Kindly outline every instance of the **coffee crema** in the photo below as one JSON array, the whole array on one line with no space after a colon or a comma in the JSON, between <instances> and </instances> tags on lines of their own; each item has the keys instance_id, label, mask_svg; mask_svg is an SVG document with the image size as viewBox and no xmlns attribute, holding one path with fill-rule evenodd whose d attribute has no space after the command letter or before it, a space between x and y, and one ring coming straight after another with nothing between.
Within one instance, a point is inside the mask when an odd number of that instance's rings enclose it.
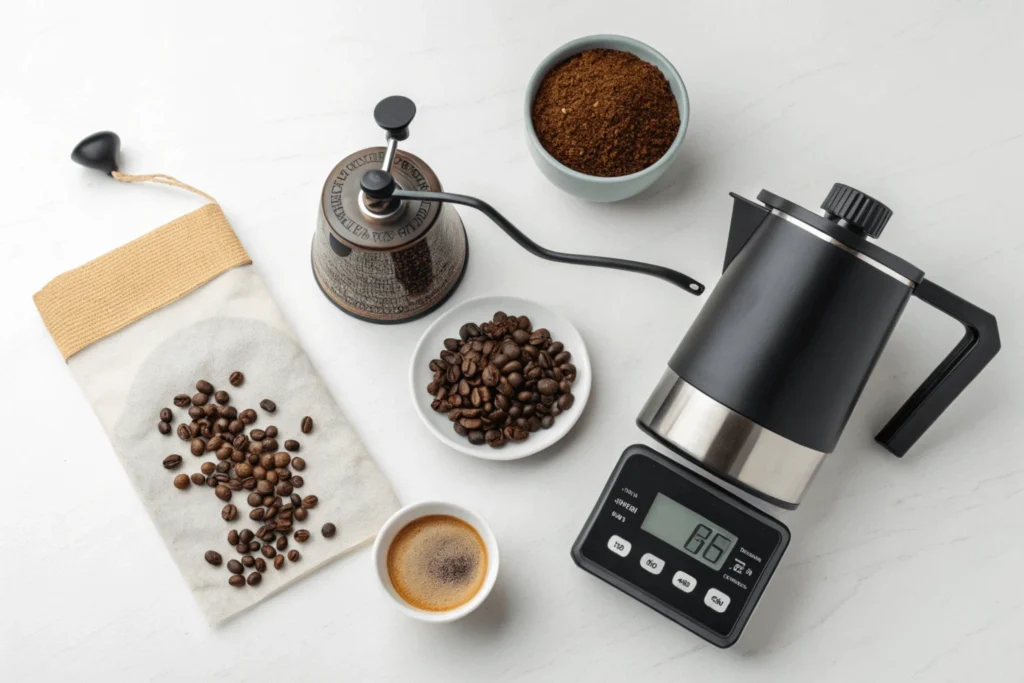
<instances>
[{"instance_id":1,"label":"coffee crema","mask_svg":"<svg viewBox=\"0 0 1024 683\"><path fill-rule=\"evenodd\" d=\"M487 570L487 552L485 543L474 527L459 518L448 515L428 515L410 522L397 533L388 550L387 567L390 580L397 593L410 605L423 610L439 612L451 610L468 602L481 589Z\"/></svg>"}]
</instances>

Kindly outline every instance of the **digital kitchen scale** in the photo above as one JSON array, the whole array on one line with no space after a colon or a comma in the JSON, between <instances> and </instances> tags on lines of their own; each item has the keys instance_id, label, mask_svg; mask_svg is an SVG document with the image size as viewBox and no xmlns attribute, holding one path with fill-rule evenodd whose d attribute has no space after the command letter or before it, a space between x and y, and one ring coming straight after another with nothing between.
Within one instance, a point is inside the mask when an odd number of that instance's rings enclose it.
<instances>
[{"instance_id":1,"label":"digital kitchen scale","mask_svg":"<svg viewBox=\"0 0 1024 683\"><path fill-rule=\"evenodd\" d=\"M789 528L730 493L644 445L632 445L625 450L571 551L577 565L716 645L727 648L736 642L790 541Z\"/></svg>"}]
</instances>

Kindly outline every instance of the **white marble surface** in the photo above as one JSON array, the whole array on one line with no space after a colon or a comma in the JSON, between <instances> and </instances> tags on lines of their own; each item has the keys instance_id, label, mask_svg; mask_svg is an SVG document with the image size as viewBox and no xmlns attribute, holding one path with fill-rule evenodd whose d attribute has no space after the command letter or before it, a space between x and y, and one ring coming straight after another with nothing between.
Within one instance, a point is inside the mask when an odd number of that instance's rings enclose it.
<instances>
[{"instance_id":1,"label":"white marble surface","mask_svg":"<svg viewBox=\"0 0 1024 683\"><path fill-rule=\"evenodd\" d=\"M1021 189L1024 184L1023 4L960 1L619 2L615 0L485 2L13 2L0 7L0 195L3 199L1 266L5 533L0 565L0 676L5 680L258 680L262 670L281 680L415 680L1020 681L1024 667L1024 460L1021 445ZM896 209L883 244L924 268L934 280L998 314L1004 352L903 461L875 446L871 436L958 338L958 326L913 302L883 355L841 442L798 511L779 515L793 530L793 543L739 645L721 652L575 568L567 552L623 446L643 439L632 419L702 302L645 277L542 263L519 249L480 216L463 210L474 252L456 301L493 292L543 298L573 319L590 346L596 373L591 404L573 434L548 454L521 462L480 462L443 449L417 420L407 395L406 362L428 319L397 327L374 327L342 316L320 295L309 272L308 251L321 183L339 157L381 140L369 114L376 99L398 91L416 99L420 112L407 148L427 159L449 189L485 197L547 246L661 261L714 284L723 251L733 189L752 196L763 187L814 207L835 180L871 191ZM502 544L502 575L485 610L447 628L414 623L396 612L373 584L367 551L342 560L218 631L205 624L33 307L30 295L50 278L199 205L192 196L167 188L122 186L68 162L69 149L85 134L104 127L118 131L125 142L124 171L171 173L217 196L315 363L405 501L440 497L467 505L488 518ZM594 32L619 32L647 41L673 60L689 86L693 120L679 161L644 198L612 206L588 206L550 187L527 158L521 120L523 88L535 63L561 42Z\"/></svg>"}]
</instances>

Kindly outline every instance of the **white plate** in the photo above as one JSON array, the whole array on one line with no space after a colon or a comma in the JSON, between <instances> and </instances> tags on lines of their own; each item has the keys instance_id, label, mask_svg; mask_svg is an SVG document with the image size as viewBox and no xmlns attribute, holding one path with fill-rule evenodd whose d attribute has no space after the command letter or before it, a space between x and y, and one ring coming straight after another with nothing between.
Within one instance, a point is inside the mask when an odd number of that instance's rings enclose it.
<instances>
[{"instance_id":1,"label":"white plate","mask_svg":"<svg viewBox=\"0 0 1024 683\"><path fill-rule=\"evenodd\" d=\"M475 457L492 460L512 460L532 455L554 444L569 431L579 418L586 406L592 383L590 360L581 335L567 319L536 303L520 298L501 296L492 296L472 299L446 312L427 329L419 341L413 355L410 368L410 386L413 402L419 415L430 431L444 443L459 451ZM446 338L458 338L459 327L468 322L481 323L492 319L494 313L500 310L510 315L525 315L529 317L534 329L547 328L554 340L562 342L577 370L577 378L573 383L574 405L557 417L550 429L537 431L521 442L508 441L502 448L470 444L467 439L456 434L446 414L433 411L430 406L431 398L425 389L434 376L428 365L445 349L443 343Z\"/></svg>"}]
</instances>

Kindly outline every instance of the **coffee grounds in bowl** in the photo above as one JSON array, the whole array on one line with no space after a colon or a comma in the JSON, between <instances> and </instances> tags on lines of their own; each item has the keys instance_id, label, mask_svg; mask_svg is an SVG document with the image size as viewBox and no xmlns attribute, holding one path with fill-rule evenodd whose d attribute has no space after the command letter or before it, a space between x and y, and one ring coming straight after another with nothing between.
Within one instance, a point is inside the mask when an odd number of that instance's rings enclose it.
<instances>
[{"instance_id":1,"label":"coffee grounds in bowl","mask_svg":"<svg viewBox=\"0 0 1024 683\"><path fill-rule=\"evenodd\" d=\"M667 80L658 68L627 52L607 49L594 49L582 52L554 68L545 76L534 99L531 113L534 129L543 147L563 165L584 174L605 177L615 177L638 172L650 166L663 156L674 140L680 128L679 109Z\"/></svg>"}]
</instances>

